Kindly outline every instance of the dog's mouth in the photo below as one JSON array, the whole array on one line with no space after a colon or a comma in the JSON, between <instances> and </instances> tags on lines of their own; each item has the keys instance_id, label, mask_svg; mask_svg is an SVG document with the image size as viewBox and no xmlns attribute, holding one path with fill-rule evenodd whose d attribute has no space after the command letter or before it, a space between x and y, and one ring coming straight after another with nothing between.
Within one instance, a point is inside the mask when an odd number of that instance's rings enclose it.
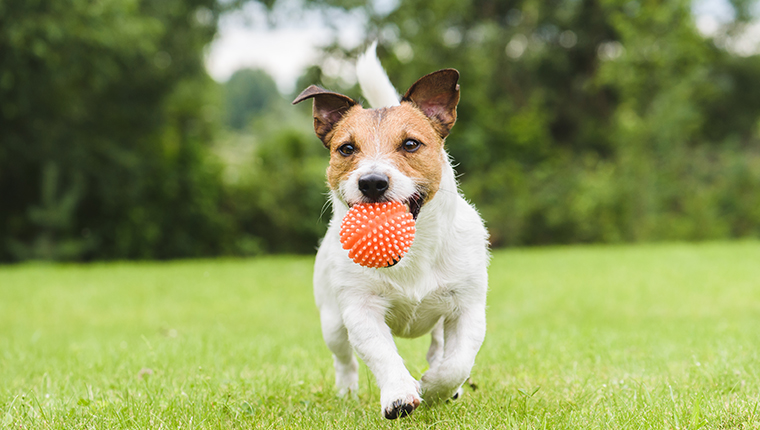
<instances>
[{"instance_id":1,"label":"dog's mouth","mask_svg":"<svg viewBox=\"0 0 760 430\"><path fill-rule=\"evenodd\" d=\"M406 205L408 210L412 215L414 220L416 221L422 206L424 202L424 198L420 193L415 193L408 199L404 202ZM396 265L401 259L393 259L393 261L385 267L391 267Z\"/></svg>"},{"instance_id":2,"label":"dog's mouth","mask_svg":"<svg viewBox=\"0 0 760 430\"><path fill-rule=\"evenodd\" d=\"M422 195L418 193L415 193L408 199L404 202L406 205L409 211L412 215L415 221L416 221L422 206L424 202L424 199Z\"/></svg>"},{"instance_id":3,"label":"dog's mouth","mask_svg":"<svg viewBox=\"0 0 760 430\"><path fill-rule=\"evenodd\" d=\"M414 220L416 221L425 200L424 194L418 193L414 193L412 196L401 202L407 207L407 211L412 215ZM376 201L372 201L362 202L360 203L376 203L389 202L392 200L385 198L381 198ZM348 205L351 207L354 205L353 203Z\"/></svg>"}]
</instances>

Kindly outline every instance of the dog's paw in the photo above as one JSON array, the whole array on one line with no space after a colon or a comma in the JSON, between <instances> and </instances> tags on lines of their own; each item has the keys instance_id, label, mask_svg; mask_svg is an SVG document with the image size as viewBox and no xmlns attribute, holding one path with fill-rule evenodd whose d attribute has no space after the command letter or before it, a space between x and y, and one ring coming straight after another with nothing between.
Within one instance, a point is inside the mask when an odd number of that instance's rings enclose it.
<instances>
[{"instance_id":1,"label":"dog's paw","mask_svg":"<svg viewBox=\"0 0 760 430\"><path fill-rule=\"evenodd\" d=\"M358 376L352 374L350 375L339 375L336 378L336 387L339 393L337 393L339 397L356 397L358 392L359 385Z\"/></svg>"},{"instance_id":2,"label":"dog's paw","mask_svg":"<svg viewBox=\"0 0 760 430\"><path fill-rule=\"evenodd\" d=\"M419 400L415 401L411 403L407 403L401 400L397 400L391 405L390 409L385 409L384 414L385 418L393 420L402 417L402 418L408 416L419 406L420 402Z\"/></svg>"},{"instance_id":3,"label":"dog's paw","mask_svg":"<svg viewBox=\"0 0 760 430\"><path fill-rule=\"evenodd\" d=\"M349 375L343 378L339 377L336 378L336 383L337 393L339 397L345 397L350 396L354 397L357 396L359 385L358 377L354 377L354 375Z\"/></svg>"},{"instance_id":4,"label":"dog's paw","mask_svg":"<svg viewBox=\"0 0 760 430\"><path fill-rule=\"evenodd\" d=\"M345 387L339 388L337 392L337 396L340 398L350 398L354 399L358 398L358 386L356 387Z\"/></svg>"},{"instance_id":5,"label":"dog's paw","mask_svg":"<svg viewBox=\"0 0 760 430\"><path fill-rule=\"evenodd\" d=\"M419 394L419 388L416 380L412 383L406 384L406 387L400 387L394 390L386 390L381 393L382 412L385 418L390 419L396 419L400 417L405 417L409 415L420 405L422 400Z\"/></svg>"},{"instance_id":6,"label":"dog's paw","mask_svg":"<svg viewBox=\"0 0 760 430\"><path fill-rule=\"evenodd\" d=\"M457 375L457 372L443 372L439 369L431 370L424 374L421 381L421 389L425 402L432 405L443 401L456 400L463 394L462 385L467 376Z\"/></svg>"},{"instance_id":7,"label":"dog's paw","mask_svg":"<svg viewBox=\"0 0 760 430\"><path fill-rule=\"evenodd\" d=\"M457 390L449 400L450 401L455 401L462 397L462 396L464 393L464 391L462 387L459 387Z\"/></svg>"}]
</instances>

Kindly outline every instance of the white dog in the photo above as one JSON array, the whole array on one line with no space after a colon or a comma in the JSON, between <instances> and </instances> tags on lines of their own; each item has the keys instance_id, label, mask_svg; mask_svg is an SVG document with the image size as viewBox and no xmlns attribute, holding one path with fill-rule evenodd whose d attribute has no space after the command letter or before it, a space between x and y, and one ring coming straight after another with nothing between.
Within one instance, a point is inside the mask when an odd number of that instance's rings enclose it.
<instances>
[{"instance_id":1,"label":"white dog","mask_svg":"<svg viewBox=\"0 0 760 430\"><path fill-rule=\"evenodd\" d=\"M350 98L312 85L301 93L293 104L312 97L315 132L332 154L327 173L334 215L317 254L314 273L314 292L320 315L324 340L333 354L337 387L342 395L357 391L359 380L355 351L375 375L381 394L381 411L388 420L409 414L422 402L431 403L460 396L462 385L469 376L486 331L485 307L487 290L488 234L478 213L459 193L454 171L443 143L456 119L456 107L459 100L458 71L448 68L426 75L413 84L400 101L375 55L374 44L358 62L357 69L362 90L375 109L364 109ZM395 264L382 268L367 268L353 262L338 240L341 221L353 204L396 200L405 203L416 220L416 236L408 253ZM397 351L393 336L415 338L431 332L432 341L426 357L430 366L419 382L412 377Z\"/></svg>"}]
</instances>

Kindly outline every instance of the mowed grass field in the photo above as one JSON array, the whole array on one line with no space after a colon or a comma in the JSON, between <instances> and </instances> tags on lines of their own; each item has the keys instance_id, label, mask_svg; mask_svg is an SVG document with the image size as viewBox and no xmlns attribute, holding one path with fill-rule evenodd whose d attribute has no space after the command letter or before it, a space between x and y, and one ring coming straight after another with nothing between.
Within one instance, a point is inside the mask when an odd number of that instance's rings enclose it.
<instances>
[{"instance_id":1,"label":"mowed grass field","mask_svg":"<svg viewBox=\"0 0 760 430\"><path fill-rule=\"evenodd\" d=\"M415 428L740 429L760 427L760 241L728 243L674 244L519 249L494 252L491 266L487 336L471 376L478 389L467 389L463 400L430 408L421 406L410 418L389 422L380 416L379 394L369 370L362 366L359 398L338 399L333 388L332 358L323 343L311 291L312 257L271 257L255 259L73 265L25 265L0 267L0 428L59 429ZM397 342L411 372L418 378L425 369L428 337Z\"/></svg>"}]
</instances>

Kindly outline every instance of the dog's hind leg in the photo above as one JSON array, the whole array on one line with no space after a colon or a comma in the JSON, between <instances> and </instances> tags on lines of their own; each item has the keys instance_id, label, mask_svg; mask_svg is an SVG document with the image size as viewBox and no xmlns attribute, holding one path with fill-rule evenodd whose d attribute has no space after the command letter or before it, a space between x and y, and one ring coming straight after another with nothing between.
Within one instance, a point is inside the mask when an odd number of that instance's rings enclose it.
<instances>
[{"instance_id":1,"label":"dog's hind leg","mask_svg":"<svg viewBox=\"0 0 760 430\"><path fill-rule=\"evenodd\" d=\"M429 364L429 369L432 369L438 366L443 357L444 335L444 319L442 316L431 331L431 343L427 353L426 358Z\"/></svg>"},{"instance_id":2,"label":"dog's hind leg","mask_svg":"<svg viewBox=\"0 0 760 430\"><path fill-rule=\"evenodd\" d=\"M323 306L320 310L320 315L323 337L328 347L333 354L334 362L336 387L340 396L344 396L348 394L357 395L359 379L358 374L358 363L348 339L347 331L343 323L340 313L336 308L332 308L328 306Z\"/></svg>"},{"instance_id":3,"label":"dog's hind leg","mask_svg":"<svg viewBox=\"0 0 760 430\"><path fill-rule=\"evenodd\" d=\"M458 394L461 394L460 387L467 379L473 366L476 355L483 341L485 333L485 306L475 306L454 317L447 318L444 322L444 341L442 357L435 368L428 370L423 376L421 382L423 397L427 403L434 403L451 398Z\"/></svg>"},{"instance_id":4,"label":"dog's hind leg","mask_svg":"<svg viewBox=\"0 0 760 430\"><path fill-rule=\"evenodd\" d=\"M429 364L429 369L437 368L443 358L444 346L444 318L442 317L436 324L431 332L431 343L427 353L426 358ZM450 399L453 400L458 400L463 394L464 390L460 386Z\"/></svg>"},{"instance_id":5,"label":"dog's hind leg","mask_svg":"<svg viewBox=\"0 0 760 430\"><path fill-rule=\"evenodd\" d=\"M436 369L443 359L443 316L435 325L430 333L430 348L428 348L428 352L426 357L431 369ZM451 398L451 400L456 400L464 394L462 387L459 387Z\"/></svg>"}]
</instances>

